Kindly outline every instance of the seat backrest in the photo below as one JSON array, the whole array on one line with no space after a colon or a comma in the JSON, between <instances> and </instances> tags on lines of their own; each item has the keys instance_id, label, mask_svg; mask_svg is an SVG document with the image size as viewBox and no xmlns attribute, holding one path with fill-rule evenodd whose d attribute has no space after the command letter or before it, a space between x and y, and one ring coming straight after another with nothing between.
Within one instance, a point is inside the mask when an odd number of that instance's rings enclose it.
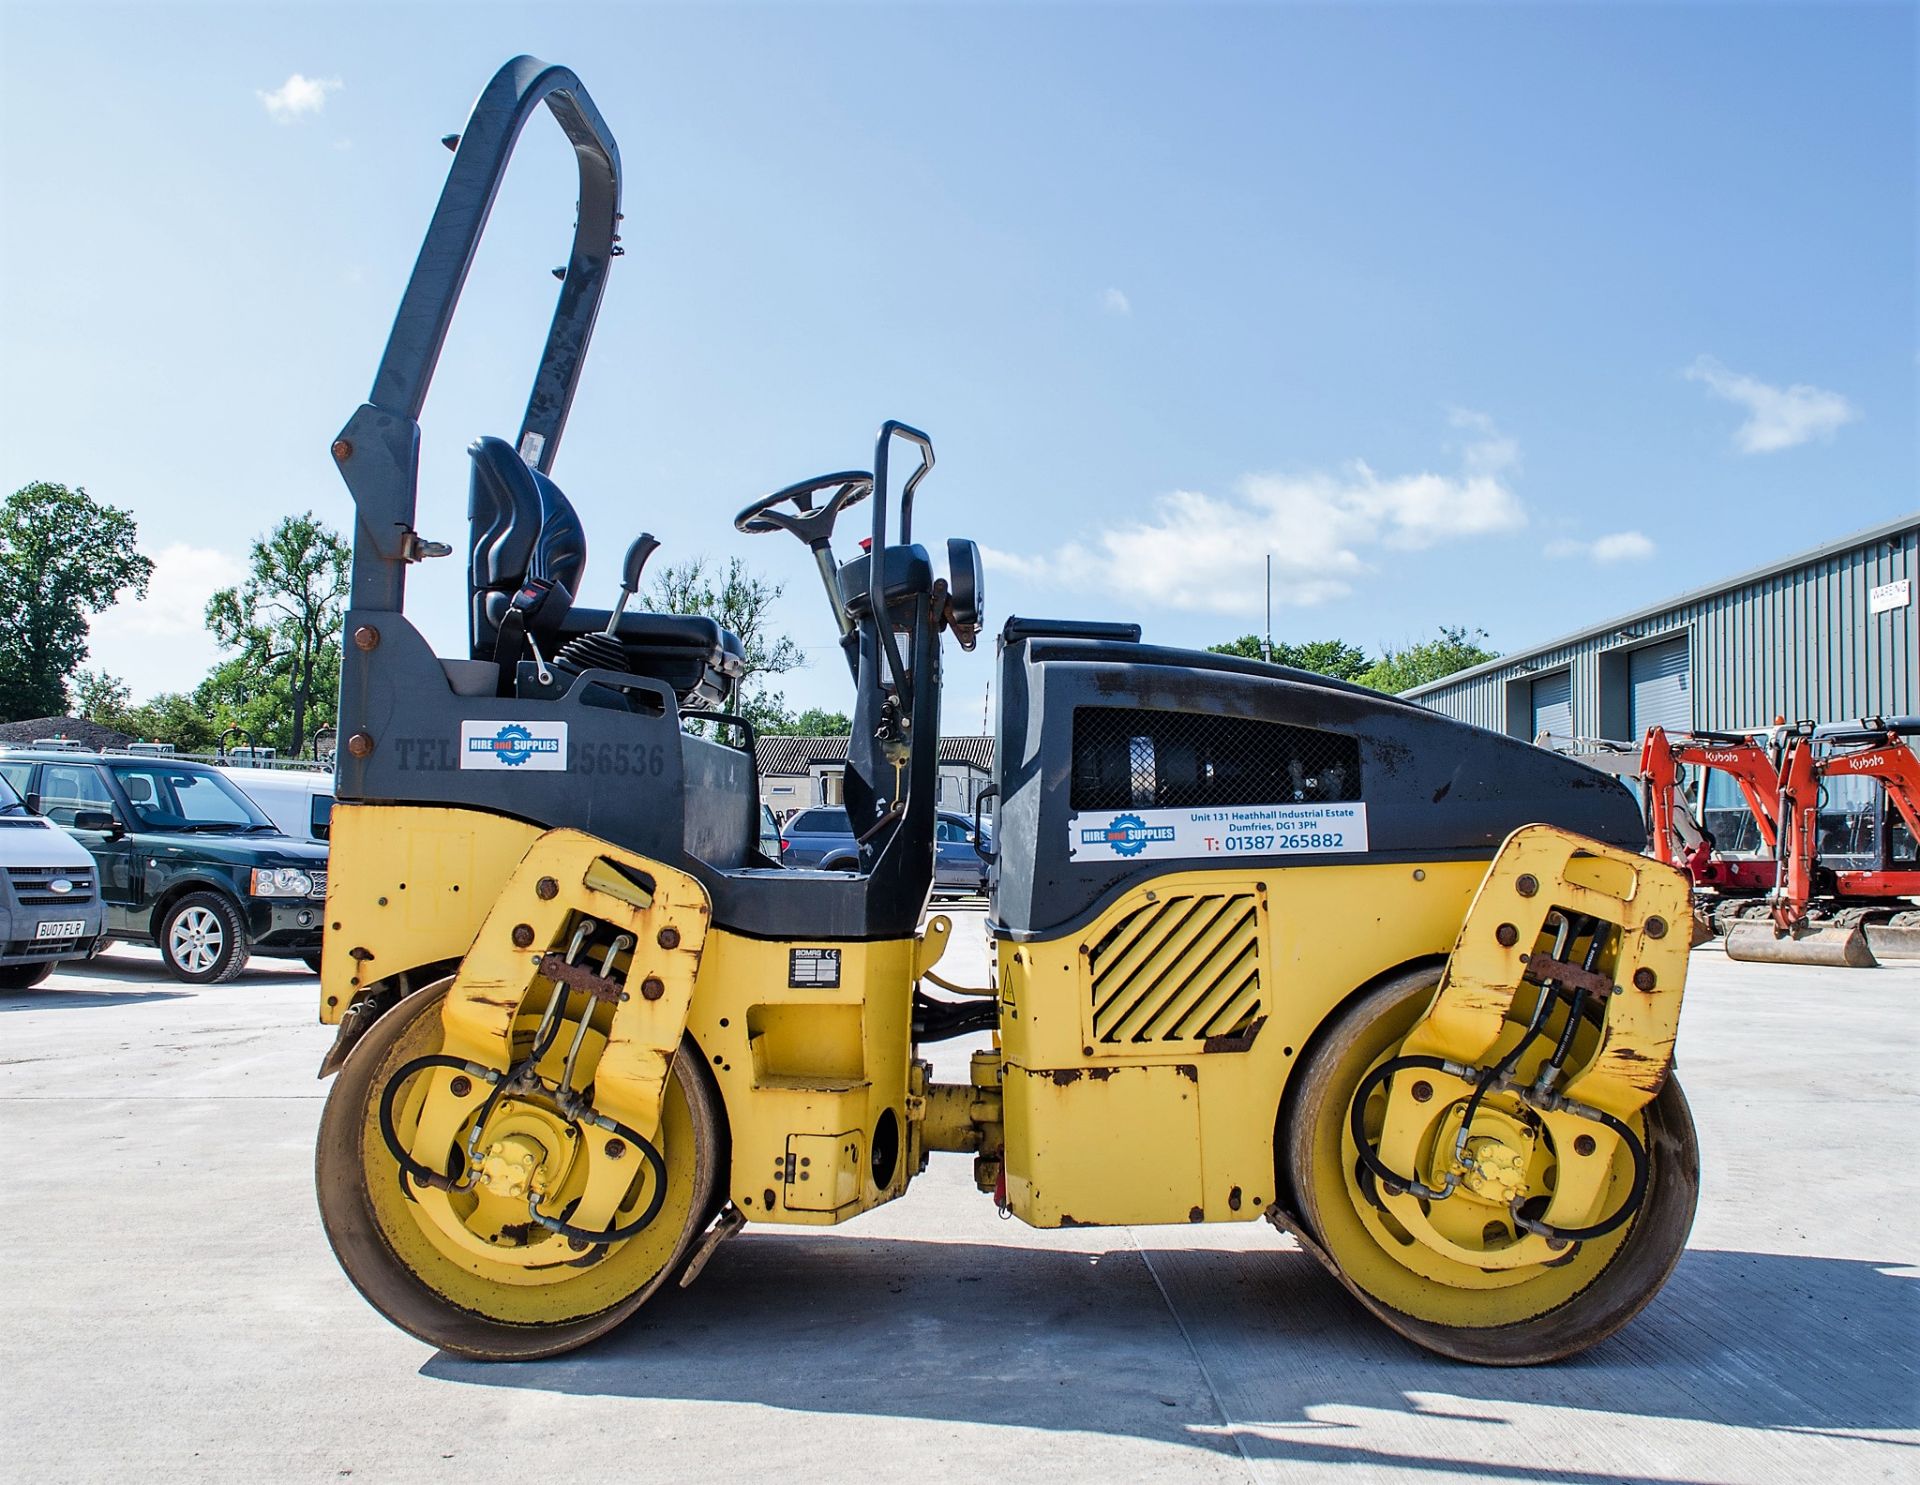
<instances>
[{"instance_id":1,"label":"seat backrest","mask_svg":"<svg viewBox=\"0 0 1920 1485\"><path fill-rule=\"evenodd\" d=\"M470 491L470 639L473 659L493 659L500 620L518 589L528 578L546 578L577 594L587 555L583 528L568 498L550 479L528 466L505 440L483 436L468 448L473 464Z\"/></svg>"}]
</instances>

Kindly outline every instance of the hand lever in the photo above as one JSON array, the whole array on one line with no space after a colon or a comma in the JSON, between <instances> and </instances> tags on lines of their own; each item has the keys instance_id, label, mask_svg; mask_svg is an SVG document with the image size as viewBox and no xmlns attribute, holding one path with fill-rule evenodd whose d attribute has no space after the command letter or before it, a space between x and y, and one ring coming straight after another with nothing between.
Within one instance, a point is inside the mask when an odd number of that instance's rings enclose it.
<instances>
[{"instance_id":1,"label":"hand lever","mask_svg":"<svg viewBox=\"0 0 1920 1485\"><path fill-rule=\"evenodd\" d=\"M610 636L616 635L619 623L630 600L639 588L642 572L648 560L661 544L652 534L643 532L629 547L625 556L619 600L612 611L604 633Z\"/></svg>"}]
</instances>

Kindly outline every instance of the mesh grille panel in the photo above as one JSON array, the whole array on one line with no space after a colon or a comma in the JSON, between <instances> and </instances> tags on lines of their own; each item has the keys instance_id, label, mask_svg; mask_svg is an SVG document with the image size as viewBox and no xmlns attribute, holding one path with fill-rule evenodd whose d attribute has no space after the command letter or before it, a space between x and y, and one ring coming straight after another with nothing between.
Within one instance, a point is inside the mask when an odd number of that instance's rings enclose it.
<instances>
[{"instance_id":1,"label":"mesh grille panel","mask_svg":"<svg viewBox=\"0 0 1920 1485\"><path fill-rule=\"evenodd\" d=\"M1347 735L1283 724L1200 713L1083 706L1074 710L1072 808L1079 810L1172 807L1235 806L1300 802L1348 802L1361 798L1358 743Z\"/></svg>"},{"instance_id":2,"label":"mesh grille panel","mask_svg":"<svg viewBox=\"0 0 1920 1485\"><path fill-rule=\"evenodd\" d=\"M1090 951L1092 1025L1095 1042L1107 1045L1189 1043L1219 1037L1251 1038L1259 1023L1262 1003L1257 906L1253 895L1176 896L1144 907L1122 919Z\"/></svg>"}]
</instances>

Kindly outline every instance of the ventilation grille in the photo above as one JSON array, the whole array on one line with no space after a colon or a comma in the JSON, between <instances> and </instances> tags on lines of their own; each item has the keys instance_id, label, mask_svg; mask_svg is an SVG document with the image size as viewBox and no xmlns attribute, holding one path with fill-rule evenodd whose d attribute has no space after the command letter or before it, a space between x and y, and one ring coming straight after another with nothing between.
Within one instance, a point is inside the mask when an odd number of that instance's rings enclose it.
<instances>
[{"instance_id":1,"label":"ventilation grille","mask_svg":"<svg viewBox=\"0 0 1920 1485\"><path fill-rule=\"evenodd\" d=\"M1094 1042L1109 1046L1158 1046L1206 1042L1217 1037L1242 1044L1217 1046L1209 1050L1245 1050L1262 1023L1262 988L1259 959L1258 909L1254 895L1177 896L1142 907L1116 924L1089 952Z\"/></svg>"},{"instance_id":2,"label":"ventilation grille","mask_svg":"<svg viewBox=\"0 0 1920 1485\"><path fill-rule=\"evenodd\" d=\"M92 901L94 894L93 871L88 868L48 866L44 867L12 867L7 869L9 881L16 900L21 906L59 906L65 904L77 905ZM51 885L56 879L68 883L66 891L56 892Z\"/></svg>"},{"instance_id":3,"label":"ventilation grille","mask_svg":"<svg viewBox=\"0 0 1920 1485\"><path fill-rule=\"evenodd\" d=\"M1359 748L1353 736L1280 723L1210 714L1120 707L1079 707L1074 710L1071 804L1075 810L1223 806L1354 801L1362 798Z\"/></svg>"}]
</instances>

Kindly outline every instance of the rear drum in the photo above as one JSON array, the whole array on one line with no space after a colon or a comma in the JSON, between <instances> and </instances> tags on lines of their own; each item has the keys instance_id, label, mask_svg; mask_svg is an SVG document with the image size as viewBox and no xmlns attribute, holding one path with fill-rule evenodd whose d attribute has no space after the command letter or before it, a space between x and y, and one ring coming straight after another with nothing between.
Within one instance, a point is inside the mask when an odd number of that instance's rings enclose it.
<instances>
[{"instance_id":1,"label":"rear drum","mask_svg":"<svg viewBox=\"0 0 1920 1485\"><path fill-rule=\"evenodd\" d=\"M724 1196L722 1116L717 1095L691 1040L684 1043L666 1087L658 1144L667 1172L663 1205L650 1225L631 1238L534 1267L514 1260L510 1249L494 1259L449 1236L438 1220L402 1184L399 1166L379 1133L378 1110L383 1091L396 1071L412 1060L441 1050L441 1019L450 978L409 997L369 1028L335 1081L323 1113L316 1159L316 1182L323 1224L337 1257L364 1298L395 1324L424 1341L456 1354L481 1359L534 1359L573 1349L617 1326L678 1272ZM417 1128L428 1079L412 1078L396 1101L396 1125L404 1143ZM474 1212L475 1232L493 1225ZM638 1207L649 1193L639 1192L627 1211Z\"/></svg>"}]
</instances>

